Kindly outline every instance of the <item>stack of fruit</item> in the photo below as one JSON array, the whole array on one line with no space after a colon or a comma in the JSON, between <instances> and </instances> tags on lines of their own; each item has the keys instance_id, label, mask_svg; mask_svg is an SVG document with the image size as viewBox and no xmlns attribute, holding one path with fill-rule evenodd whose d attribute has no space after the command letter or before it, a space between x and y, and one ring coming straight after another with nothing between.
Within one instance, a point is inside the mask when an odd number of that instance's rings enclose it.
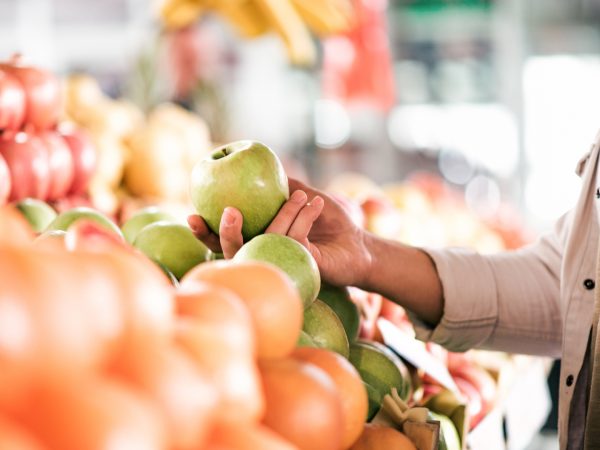
<instances>
[{"instance_id":1,"label":"stack of fruit","mask_svg":"<svg viewBox=\"0 0 600 450\"><path fill-rule=\"evenodd\" d=\"M14 57L11 61L0 63L0 205L10 201L17 201L29 197L51 201L56 201L68 196L80 196L85 193L90 179L96 167L96 153L88 138L82 131L74 127L57 127L62 113L62 96L59 80L49 72L40 68L24 65L18 57Z\"/></svg>"},{"instance_id":2,"label":"stack of fruit","mask_svg":"<svg viewBox=\"0 0 600 450\"><path fill-rule=\"evenodd\" d=\"M126 198L135 197L146 203L167 203L171 205L189 204L188 192L189 176L193 164L211 148L209 131L205 122L198 116L174 104L168 103L158 105L147 116L135 105L124 99L113 99L105 95L92 77L85 75L73 75L66 80L66 117L88 132L98 151L98 167L89 185L93 204L106 213L115 214Z\"/></svg>"},{"instance_id":3,"label":"stack of fruit","mask_svg":"<svg viewBox=\"0 0 600 450\"><path fill-rule=\"evenodd\" d=\"M415 445L400 430L410 435L408 424L432 418L421 412L407 410L412 395L411 376L402 360L377 342L358 340L359 314L346 289L323 285L313 256L295 240L263 231L288 195L287 182L275 153L258 143L245 142L223 147L197 166L194 181L204 171L229 173L233 187L225 197L214 196L203 216L220 215L223 209L241 198L246 206L253 191L238 184L247 182L270 187L266 207L244 211L249 223L256 225L232 261L212 261L214 254L195 238L190 230L159 209L144 208L120 226L93 208L74 208L57 214L41 200L26 199L0 212L0 399L0 448L59 448L63 449L102 448L113 439L122 439L124 448L219 449L415 449ZM403 412L396 421L381 421L380 409L393 398ZM193 189L224 189L225 178L205 175L203 185L193 185ZM246 178L235 175L253 163L276 170L245 170ZM379 424L367 423L377 415Z\"/></svg>"},{"instance_id":4,"label":"stack of fruit","mask_svg":"<svg viewBox=\"0 0 600 450\"><path fill-rule=\"evenodd\" d=\"M159 3L159 15L167 29L177 29L186 27L194 23L204 14L211 11L227 19L245 38L253 38L274 31L280 36L286 47L291 63L299 65L312 65L316 58L316 51L311 35L311 31L318 36L325 36L346 31L352 26L354 18L354 9L352 0L162 0Z\"/></svg>"}]
</instances>

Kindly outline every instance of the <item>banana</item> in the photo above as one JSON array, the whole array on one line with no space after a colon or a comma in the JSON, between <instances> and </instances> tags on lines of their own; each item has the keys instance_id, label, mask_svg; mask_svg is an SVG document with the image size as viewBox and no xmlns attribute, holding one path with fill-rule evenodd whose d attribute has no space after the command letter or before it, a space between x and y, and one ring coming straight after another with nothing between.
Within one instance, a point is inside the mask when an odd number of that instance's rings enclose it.
<instances>
[{"instance_id":1,"label":"banana","mask_svg":"<svg viewBox=\"0 0 600 450\"><path fill-rule=\"evenodd\" d=\"M252 0L221 0L215 2L213 6L214 10L226 19L246 38L253 38L261 35L270 30L270 23L256 3Z\"/></svg>"},{"instance_id":2,"label":"banana","mask_svg":"<svg viewBox=\"0 0 600 450\"><path fill-rule=\"evenodd\" d=\"M311 37L309 30L296 10L290 0L253 0L269 21L272 27L282 38L286 46L290 60L294 64L304 66L308 66L314 64L316 57L316 49Z\"/></svg>"},{"instance_id":3,"label":"banana","mask_svg":"<svg viewBox=\"0 0 600 450\"><path fill-rule=\"evenodd\" d=\"M197 21L204 11L205 11L206 7L201 0L162 0L158 6L158 13L166 29L179 29L190 25Z\"/></svg>"},{"instance_id":4,"label":"banana","mask_svg":"<svg viewBox=\"0 0 600 450\"><path fill-rule=\"evenodd\" d=\"M341 33L349 30L353 24L354 18L354 13L352 5L348 0L292 0L295 7L304 21L315 34L322 36Z\"/></svg>"}]
</instances>

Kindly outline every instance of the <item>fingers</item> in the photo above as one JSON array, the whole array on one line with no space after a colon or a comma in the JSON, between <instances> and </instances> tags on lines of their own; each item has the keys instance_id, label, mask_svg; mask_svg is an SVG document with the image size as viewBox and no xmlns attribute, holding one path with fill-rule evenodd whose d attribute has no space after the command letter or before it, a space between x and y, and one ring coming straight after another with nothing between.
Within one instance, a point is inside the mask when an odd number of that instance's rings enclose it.
<instances>
[{"instance_id":1,"label":"fingers","mask_svg":"<svg viewBox=\"0 0 600 450\"><path fill-rule=\"evenodd\" d=\"M220 242L223 254L226 259L231 259L243 244L242 228L243 218L241 212L235 208L227 207L224 211L221 219L219 231L220 238Z\"/></svg>"},{"instance_id":2,"label":"fingers","mask_svg":"<svg viewBox=\"0 0 600 450\"><path fill-rule=\"evenodd\" d=\"M300 242L307 242L307 238L313 224L322 212L324 205L324 200L320 196L316 196L302 208L291 225L287 234L290 237Z\"/></svg>"},{"instance_id":3,"label":"fingers","mask_svg":"<svg viewBox=\"0 0 600 450\"><path fill-rule=\"evenodd\" d=\"M195 236L205 244L211 251L216 252L221 252L221 245L218 236L211 231L210 230L203 219L198 215L190 215L187 220L191 230Z\"/></svg>"},{"instance_id":4,"label":"fingers","mask_svg":"<svg viewBox=\"0 0 600 450\"><path fill-rule=\"evenodd\" d=\"M308 198L306 193L300 190L296 190L292 194L287 202L285 202L276 216L267 228L265 233L272 233L286 235L299 213L305 206Z\"/></svg>"}]
</instances>

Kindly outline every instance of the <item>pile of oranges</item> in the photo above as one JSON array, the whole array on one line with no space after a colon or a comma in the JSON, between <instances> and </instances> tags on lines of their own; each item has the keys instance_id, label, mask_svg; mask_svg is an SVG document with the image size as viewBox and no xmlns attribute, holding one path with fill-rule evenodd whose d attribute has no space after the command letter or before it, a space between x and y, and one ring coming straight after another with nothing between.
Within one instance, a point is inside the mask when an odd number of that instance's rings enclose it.
<instances>
[{"instance_id":1,"label":"pile of oranges","mask_svg":"<svg viewBox=\"0 0 600 450\"><path fill-rule=\"evenodd\" d=\"M3 450L44 449L77 450L113 449L142 450L338 450L351 448L364 430L368 404L367 394L357 370L342 355L323 349L296 346L303 321L303 304L291 280L276 267L257 262L214 261L198 265L175 287L158 267L131 247L95 228L75 227L74 245L68 250L50 240L36 241L20 215L7 207L0 212L0 446Z\"/></svg>"}]
</instances>

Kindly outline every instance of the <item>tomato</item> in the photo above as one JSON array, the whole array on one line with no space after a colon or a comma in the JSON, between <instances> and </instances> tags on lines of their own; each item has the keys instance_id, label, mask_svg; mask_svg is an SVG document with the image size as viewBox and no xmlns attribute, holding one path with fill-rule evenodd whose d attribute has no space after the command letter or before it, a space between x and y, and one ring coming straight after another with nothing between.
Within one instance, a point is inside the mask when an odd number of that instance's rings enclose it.
<instances>
[{"instance_id":1,"label":"tomato","mask_svg":"<svg viewBox=\"0 0 600 450\"><path fill-rule=\"evenodd\" d=\"M7 202L11 192L12 181L8 166L3 156L0 154L0 206L4 205Z\"/></svg>"},{"instance_id":2,"label":"tomato","mask_svg":"<svg viewBox=\"0 0 600 450\"><path fill-rule=\"evenodd\" d=\"M85 193L89 183L90 179L95 172L97 160L96 150L89 136L82 130L74 128L61 128L60 132L70 151L73 160L74 174L69 194L73 195L77 195Z\"/></svg>"},{"instance_id":3,"label":"tomato","mask_svg":"<svg viewBox=\"0 0 600 450\"><path fill-rule=\"evenodd\" d=\"M0 139L0 153L4 158L8 166L12 179L12 187L9 201L17 201L27 197L31 197L46 200L50 186L50 171L48 161L48 154L43 144L36 137L30 136L25 133L18 133L18 134L6 140Z\"/></svg>"},{"instance_id":4,"label":"tomato","mask_svg":"<svg viewBox=\"0 0 600 450\"><path fill-rule=\"evenodd\" d=\"M32 127L37 130L45 130L55 126L61 113L62 99L62 94L59 80L50 72L37 67L25 66L20 63L20 57L17 56L7 63L0 64L0 70L3 70L18 80L22 86L25 94L25 116L24 123Z\"/></svg>"},{"instance_id":5,"label":"tomato","mask_svg":"<svg viewBox=\"0 0 600 450\"><path fill-rule=\"evenodd\" d=\"M0 70L0 131L3 130L15 131L20 129L23 123L25 115L25 94L23 88L17 79L5 71Z\"/></svg>"}]
</instances>

